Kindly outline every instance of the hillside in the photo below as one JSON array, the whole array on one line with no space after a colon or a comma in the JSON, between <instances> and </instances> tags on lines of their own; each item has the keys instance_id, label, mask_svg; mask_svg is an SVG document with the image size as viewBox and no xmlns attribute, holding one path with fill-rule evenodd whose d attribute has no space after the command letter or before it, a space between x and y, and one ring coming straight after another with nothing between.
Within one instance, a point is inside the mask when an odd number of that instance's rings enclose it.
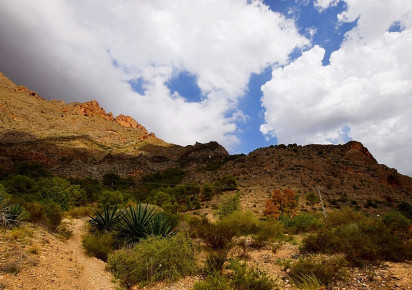
<instances>
[{"instance_id":1,"label":"hillside","mask_svg":"<svg viewBox=\"0 0 412 290\"><path fill-rule=\"evenodd\" d=\"M41 162L55 174L74 177L85 176L100 178L108 171L113 171L122 175L136 175L161 170L172 167L191 167L193 162L201 163L219 160L228 155L225 149L216 143L200 144L184 147L168 143L156 137L154 133L149 133L144 127L129 116L120 115L116 117L107 112L95 101L67 104L62 101L47 101L36 93L22 86L17 86L7 78L4 74L0 74L0 167L6 169L10 168L13 162L29 160Z\"/></svg>"},{"instance_id":2,"label":"hillside","mask_svg":"<svg viewBox=\"0 0 412 290\"><path fill-rule=\"evenodd\" d=\"M361 143L353 141L343 145L281 145L258 149L245 156L230 156L222 146L215 142L184 147L167 143L146 130L143 126L130 117L122 115L116 117L102 109L96 101L67 104L61 101L47 101L37 94L22 86L17 86L1 73L0 78L0 166L7 171L15 161L33 160L41 162L54 174L70 177L82 177L86 176L100 178L106 173L111 171L123 176L138 176L170 168L179 168L188 171L183 182L192 182L200 184L213 181L225 175L233 175L237 181L246 207L252 207L260 213L268 195L276 188L290 188L303 196L309 192L322 193L328 206L337 207L344 205L366 207L373 211L376 207L385 211L402 201L412 202L412 178L400 174L395 170L378 163L367 149ZM302 202L302 207L309 206Z\"/></svg>"}]
</instances>

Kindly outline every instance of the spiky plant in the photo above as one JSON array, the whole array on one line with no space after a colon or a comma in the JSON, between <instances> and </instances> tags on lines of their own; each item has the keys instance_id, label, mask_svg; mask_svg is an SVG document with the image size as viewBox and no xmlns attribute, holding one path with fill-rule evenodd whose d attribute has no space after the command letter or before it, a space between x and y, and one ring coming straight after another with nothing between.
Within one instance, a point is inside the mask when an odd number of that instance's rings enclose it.
<instances>
[{"instance_id":1,"label":"spiky plant","mask_svg":"<svg viewBox=\"0 0 412 290\"><path fill-rule=\"evenodd\" d=\"M91 222L90 223L94 229L100 232L108 232L114 229L117 225L121 219L123 215L123 210L119 210L117 205L116 205L112 208L111 209L110 205L105 205L102 211L101 212L93 208L94 216L88 216L91 218L89 222Z\"/></svg>"},{"instance_id":2,"label":"spiky plant","mask_svg":"<svg viewBox=\"0 0 412 290\"><path fill-rule=\"evenodd\" d=\"M124 238L130 243L134 243L139 242L139 240L147 237L150 233L150 224L152 221L154 214L154 206L150 206L147 204L139 204L135 207L129 206L125 211L115 229L119 232L119 236Z\"/></svg>"},{"instance_id":3,"label":"spiky plant","mask_svg":"<svg viewBox=\"0 0 412 290\"><path fill-rule=\"evenodd\" d=\"M296 288L298 289L305 290L311 290L326 289L326 287L322 286L321 282L318 279L314 274L310 274L306 275L303 274L296 277L293 283Z\"/></svg>"},{"instance_id":4,"label":"spiky plant","mask_svg":"<svg viewBox=\"0 0 412 290\"><path fill-rule=\"evenodd\" d=\"M149 224L148 234L151 235L165 237L173 235L174 235L178 232L177 231L173 229L175 228L174 224L170 217L162 212L157 212L153 217L150 223Z\"/></svg>"},{"instance_id":5,"label":"spiky plant","mask_svg":"<svg viewBox=\"0 0 412 290\"><path fill-rule=\"evenodd\" d=\"M18 204L10 205L6 200L2 199L0 199L0 226L7 227L12 227L17 226L19 222L23 221L27 216L27 212Z\"/></svg>"}]
</instances>

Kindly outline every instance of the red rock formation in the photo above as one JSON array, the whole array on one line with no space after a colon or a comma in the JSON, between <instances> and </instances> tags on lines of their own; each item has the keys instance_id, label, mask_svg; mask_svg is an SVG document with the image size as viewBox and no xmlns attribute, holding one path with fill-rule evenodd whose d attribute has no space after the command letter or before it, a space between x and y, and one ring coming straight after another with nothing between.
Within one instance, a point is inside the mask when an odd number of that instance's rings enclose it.
<instances>
[{"instance_id":1,"label":"red rock formation","mask_svg":"<svg viewBox=\"0 0 412 290\"><path fill-rule=\"evenodd\" d=\"M356 141L352 141L348 143L352 144L351 145L350 149L349 149L348 153L357 152L361 153L364 156L376 161L374 157L372 155L368 150L366 147L364 147L362 143Z\"/></svg>"},{"instance_id":2,"label":"red rock formation","mask_svg":"<svg viewBox=\"0 0 412 290\"><path fill-rule=\"evenodd\" d=\"M119 115L115 118L115 120L116 122L121 125L127 128L141 128L143 127L132 118L133 117L122 115L123 114Z\"/></svg>"},{"instance_id":3,"label":"red rock formation","mask_svg":"<svg viewBox=\"0 0 412 290\"><path fill-rule=\"evenodd\" d=\"M94 101L84 102L86 103L75 104L74 108L77 110L79 115L90 116L98 116L102 118L110 121L114 121L113 115L110 111L107 115L105 111L102 107L101 108L97 101L93 100Z\"/></svg>"}]
</instances>

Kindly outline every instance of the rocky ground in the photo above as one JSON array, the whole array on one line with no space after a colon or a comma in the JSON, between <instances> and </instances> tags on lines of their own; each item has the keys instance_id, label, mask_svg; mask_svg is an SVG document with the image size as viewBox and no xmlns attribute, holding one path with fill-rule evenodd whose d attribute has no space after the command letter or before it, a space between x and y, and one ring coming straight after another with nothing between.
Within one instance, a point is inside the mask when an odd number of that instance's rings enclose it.
<instances>
[{"instance_id":1,"label":"rocky ground","mask_svg":"<svg viewBox=\"0 0 412 290\"><path fill-rule=\"evenodd\" d=\"M67 220L69 228L73 231L73 236L66 241L59 238L51 234L42 228L28 224L20 228L0 232L0 289L82 289L86 290L93 289L116 289L116 285L113 281L111 274L105 270L105 263L95 258L87 257L84 253L81 243L81 237L86 231L85 220L79 219Z\"/></svg>"}]
</instances>

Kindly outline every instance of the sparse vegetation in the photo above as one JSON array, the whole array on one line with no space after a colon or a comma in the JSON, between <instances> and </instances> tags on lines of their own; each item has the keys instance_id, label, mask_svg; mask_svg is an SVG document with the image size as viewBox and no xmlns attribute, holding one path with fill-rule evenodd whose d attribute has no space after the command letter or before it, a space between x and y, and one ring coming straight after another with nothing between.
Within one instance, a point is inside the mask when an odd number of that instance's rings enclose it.
<instances>
[{"instance_id":1,"label":"sparse vegetation","mask_svg":"<svg viewBox=\"0 0 412 290\"><path fill-rule=\"evenodd\" d=\"M142 240L131 249L124 248L116 251L112 254L109 253L108 264L113 274L126 286L131 286L138 283L147 282L151 282L163 280L174 281L184 276L194 274L197 268L195 259L193 242L190 238L182 233L172 237L163 239L158 237L150 237Z\"/></svg>"}]
</instances>

